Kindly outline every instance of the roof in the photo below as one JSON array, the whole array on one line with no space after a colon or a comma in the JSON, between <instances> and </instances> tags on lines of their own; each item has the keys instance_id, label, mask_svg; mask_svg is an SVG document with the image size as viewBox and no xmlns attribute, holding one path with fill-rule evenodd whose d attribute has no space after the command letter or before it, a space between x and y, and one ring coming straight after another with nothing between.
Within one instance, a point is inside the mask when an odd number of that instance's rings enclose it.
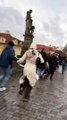
<instances>
[{"instance_id":1,"label":"roof","mask_svg":"<svg viewBox=\"0 0 67 120\"><path fill-rule=\"evenodd\" d=\"M8 33L0 33L0 37L2 37L6 38L6 43L13 40L16 40L21 41L16 38L12 36Z\"/></svg>"},{"instance_id":2,"label":"roof","mask_svg":"<svg viewBox=\"0 0 67 120\"><path fill-rule=\"evenodd\" d=\"M53 47L40 44L37 44L37 49L40 50L41 50L43 47L45 51L48 52L55 52L57 50L53 48L55 47Z\"/></svg>"},{"instance_id":3,"label":"roof","mask_svg":"<svg viewBox=\"0 0 67 120\"><path fill-rule=\"evenodd\" d=\"M5 38L5 43L0 42L0 44L6 44L10 41L14 41L14 40L19 42L15 43L15 46L20 46L21 48L23 41L21 41L18 39L12 36L8 33L0 33L0 38ZM21 43L21 44L20 45L20 43Z\"/></svg>"}]
</instances>

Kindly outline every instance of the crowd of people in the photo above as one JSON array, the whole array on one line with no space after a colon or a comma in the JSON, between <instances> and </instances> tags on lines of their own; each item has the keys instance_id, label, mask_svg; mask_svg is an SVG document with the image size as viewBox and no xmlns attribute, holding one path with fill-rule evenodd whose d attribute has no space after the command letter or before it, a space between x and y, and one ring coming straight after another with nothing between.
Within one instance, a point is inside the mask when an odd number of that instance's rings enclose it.
<instances>
[{"instance_id":1,"label":"crowd of people","mask_svg":"<svg viewBox=\"0 0 67 120\"><path fill-rule=\"evenodd\" d=\"M21 58L19 58L15 57L15 53L13 48L14 44L12 41L10 41L5 48L2 53L0 57L0 68L1 68L3 72L2 71L2 75L0 75L0 81L1 79L0 86L0 91L2 91L6 90L7 84L11 75L12 71L12 62L15 61L20 65L21 64L25 61L26 61L24 66L22 75L19 80L19 94L22 95L24 91L24 99L22 100L27 101L28 101L30 97L30 94L32 89L35 85L38 80L42 78L46 78L46 77L50 76L50 80L54 79L53 78L54 73L58 67L60 63L62 65L62 74L64 73L65 67L67 63L67 58L62 58L61 62L60 62L60 58L58 54L56 53L51 54L47 54L43 48L41 51L36 50L36 47L34 47L34 44L31 45L29 49L30 50L27 50Z\"/></svg>"}]
</instances>

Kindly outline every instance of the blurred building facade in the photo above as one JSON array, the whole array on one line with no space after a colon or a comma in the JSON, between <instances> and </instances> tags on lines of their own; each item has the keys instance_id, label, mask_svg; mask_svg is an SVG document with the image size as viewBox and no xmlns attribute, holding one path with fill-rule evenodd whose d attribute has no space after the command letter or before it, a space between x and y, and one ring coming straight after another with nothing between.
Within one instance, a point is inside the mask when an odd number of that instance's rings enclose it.
<instances>
[{"instance_id":1,"label":"blurred building facade","mask_svg":"<svg viewBox=\"0 0 67 120\"><path fill-rule=\"evenodd\" d=\"M56 50L56 48L51 46L51 45L48 46L40 44L36 44L37 51L38 49L40 51L43 47L45 51L46 52L51 54L54 53Z\"/></svg>"},{"instance_id":2,"label":"blurred building facade","mask_svg":"<svg viewBox=\"0 0 67 120\"><path fill-rule=\"evenodd\" d=\"M64 53L67 58L67 43L63 50Z\"/></svg>"},{"instance_id":3,"label":"blurred building facade","mask_svg":"<svg viewBox=\"0 0 67 120\"><path fill-rule=\"evenodd\" d=\"M9 33L0 33L0 55L2 51L6 46L9 41L13 41L15 45L14 47L15 51L16 56L17 55L21 55L22 46L23 42L14 37Z\"/></svg>"}]
</instances>

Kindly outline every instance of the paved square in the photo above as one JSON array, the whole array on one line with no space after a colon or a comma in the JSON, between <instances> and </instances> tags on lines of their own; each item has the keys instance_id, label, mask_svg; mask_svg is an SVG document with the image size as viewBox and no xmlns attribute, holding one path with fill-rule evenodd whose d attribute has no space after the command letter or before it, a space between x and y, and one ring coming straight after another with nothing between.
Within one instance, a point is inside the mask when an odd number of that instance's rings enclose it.
<instances>
[{"instance_id":1,"label":"paved square","mask_svg":"<svg viewBox=\"0 0 67 120\"><path fill-rule=\"evenodd\" d=\"M45 79L39 80L34 88L31 93L31 96L29 102L23 102L23 96L20 96L18 93L19 87L18 80L19 82L19 77L20 77L22 73L20 72L17 73L13 75L12 76L8 84L8 87L6 91L2 92L0 92L0 120L67 120L67 70L63 76L61 73L56 72L54 76L52 81L49 80L49 78Z\"/></svg>"}]
</instances>

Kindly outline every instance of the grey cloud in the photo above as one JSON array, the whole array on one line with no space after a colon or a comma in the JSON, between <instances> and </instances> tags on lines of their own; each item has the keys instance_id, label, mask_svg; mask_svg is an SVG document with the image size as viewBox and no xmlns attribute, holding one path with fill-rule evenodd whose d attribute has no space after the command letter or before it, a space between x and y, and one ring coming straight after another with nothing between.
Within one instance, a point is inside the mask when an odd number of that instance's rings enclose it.
<instances>
[{"instance_id":1,"label":"grey cloud","mask_svg":"<svg viewBox=\"0 0 67 120\"><path fill-rule=\"evenodd\" d=\"M0 0L0 4L1 2L3 7L0 6L0 32L2 31L4 32L5 30L9 30L13 36L18 37L16 38L21 38L23 41L23 36L25 29L25 21L22 15L21 15L23 11L25 15L25 12L24 11L28 10L29 7L30 9L30 5L33 10L34 15L33 13L32 16L33 14L33 21L34 19L33 23L35 26L35 33L34 37L35 35L34 41L38 42L39 44L39 42L44 44L47 43L45 44L61 45L65 42L64 41L66 42L64 36L65 32L64 34L61 28L60 21L61 23L62 18L64 18L62 22L64 23L65 19L65 18L61 16L64 15L65 15L66 18L67 14L66 16L67 8L67 0L46 0L38 1L40 0L35 1L37 0L31 0L33 1L30 0L30 2L27 0L24 1L20 0L18 4L18 0ZM37 24L38 20L43 24L43 28ZM15 8L17 9L13 9L13 6ZM9 6L9 7L5 7L5 6ZM20 12L20 13L18 12L19 10ZM44 21L44 22L41 21L45 20ZM10 7L11 6L12 6L12 8ZM36 21L36 26L35 24ZM60 15L59 13L60 11ZM15 7L16 6L18 7Z\"/></svg>"},{"instance_id":2,"label":"grey cloud","mask_svg":"<svg viewBox=\"0 0 67 120\"><path fill-rule=\"evenodd\" d=\"M64 40L64 31L63 33L62 29L60 25L60 21L61 21L58 15L57 17L53 19L48 22L43 22L44 36L47 35L48 35L48 37L45 38L48 38L48 42L49 41L49 35L52 39L52 41L50 38L50 42L54 44L56 43L57 44L62 45ZM47 34L46 35L46 33L47 33Z\"/></svg>"},{"instance_id":3,"label":"grey cloud","mask_svg":"<svg viewBox=\"0 0 67 120\"><path fill-rule=\"evenodd\" d=\"M44 0L46 1L46 8L50 8L55 12L60 13L63 12L61 13L65 12L66 14L67 8L67 0L46 0L48 1Z\"/></svg>"},{"instance_id":4,"label":"grey cloud","mask_svg":"<svg viewBox=\"0 0 67 120\"><path fill-rule=\"evenodd\" d=\"M24 28L24 19L22 15L16 10L10 7L0 7L0 33L2 31L3 32L7 30L9 30L11 34L15 36L15 37L19 37L19 38L23 36Z\"/></svg>"}]
</instances>

